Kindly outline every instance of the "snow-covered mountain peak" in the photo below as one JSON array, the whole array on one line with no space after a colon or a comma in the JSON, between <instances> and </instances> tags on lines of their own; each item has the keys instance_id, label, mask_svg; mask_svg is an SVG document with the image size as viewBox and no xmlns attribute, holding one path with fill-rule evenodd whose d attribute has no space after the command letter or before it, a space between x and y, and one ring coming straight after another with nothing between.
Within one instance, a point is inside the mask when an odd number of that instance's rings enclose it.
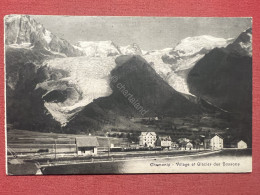
<instances>
[{"instance_id":1,"label":"snow-covered mountain peak","mask_svg":"<svg viewBox=\"0 0 260 195\"><path fill-rule=\"evenodd\" d=\"M249 28L240 34L234 42L229 45L228 45L227 49L232 52L235 52L241 55L248 56L252 57L252 28Z\"/></svg>"},{"instance_id":2,"label":"snow-covered mountain peak","mask_svg":"<svg viewBox=\"0 0 260 195\"><path fill-rule=\"evenodd\" d=\"M187 87L186 77L190 69L207 53L213 49L217 47L226 47L233 39L218 38L208 35L201 35L203 36L189 37L184 39L172 49L168 48L162 50L158 50L152 51L147 53L144 57L152 66L161 77L171 86L176 90L182 93L190 95L188 85Z\"/></svg>"},{"instance_id":3,"label":"snow-covered mountain peak","mask_svg":"<svg viewBox=\"0 0 260 195\"><path fill-rule=\"evenodd\" d=\"M31 17L27 15L9 15L5 17L5 44L8 46L13 46L17 47L18 44L21 48L24 44L28 45L29 44L33 47L49 50L48 51L59 53L70 57L83 55L83 53L75 48L67 41L60 38L56 36L48 30L41 24L37 22Z\"/></svg>"},{"instance_id":4,"label":"snow-covered mountain peak","mask_svg":"<svg viewBox=\"0 0 260 195\"><path fill-rule=\"evenodd\" d=\"M155 50L149 51L143 55L151 55L155 56L160 55L162 56L166 54L169 54L170 51L172 51L172 48L164 48L166 49L159 50Z\"/></svg>"},{"instance_id":5,"label":"snow-covered mountain peak","mask_svg":"<svg viewBox=\"0 0 260 195\"><path fill-rule=\"evenodd\" d=\"M208 35L201 35L203 36L189 37L188 37L184 39L176 46L174 50L180 55L178 56L188 56L193 55L199 52L204 49L205 50L210 50L217 47L224 47L228 44L230 39L219 38Z\"/></svg>"},{"instance_id":6,"label":"snow-covered mountain peak","mask_svg":"<svg viewBox=\"0 0 260 195\"><path fill-rule=\"evenodd\" d=\"M8 15L4 17L4 19L6 23L10 23L14 21L15 20L20 20L22 16L23 15Z\"/></svg>"},{"instance_id":7,"label":"snow-covered mountain peak","mask_svg":"<svg viewBox=\"0 0 260 195\"><path fill-rule=\"evenodd\" d=\"M131 44L126 46L124 46L120 47L120 49L122 53L122 54L127 55L142 55L143 53L141 49L138 44L134 43Z\"/></svg>"},{"instance_id":8,"label":"snow-covered mountain peak","mask_svg":"<svg viewBox=\"0 0 260 195\"><path fill-rule=\"evenodd\" d=\"M120 47L112 41L80 41L73 45L66 41L56 36L29 16L17 15L5 16L5 41L7 46L14 50L29 50L28 55L30 59L38 56L30 54L38 54L43 57L44 63L41 62L46 73L46 78L38 83L36 88L44 91L43 99L45 107L55 120L64 125L81 110L97 98L109 96L111 92L109 76L112 70L116 67L115 58L121 55L130 55L118 57L116 62L120 61L121 64L133 55L141 55L168 84L177 91L185 94L192 95L187 84L187 76L189 72L197 62L213 49L217 47L225 47L234 39L217 38L209 35L205 35L194 37L188 37L184 39L174 48L169 48L144 52L136 43ZM239 36L236 41L229 45L230 49L246 55L252 55L252 30L248 29ZM61 55L54 55L50 58L44 57L52 54L63 54ZM55 100L56 95L61 99ZM12 80L11 84L16 82ZM16 71L20 71L19 67Z\"/></svg>"},{"instance_id":9,"label":"snow-covered mountain peak","mask_svg":"<svg viewBox=\"0 0 260 195\"><path fill-rule=\"evenodd\" d=\"M120 49L119 48L114 42L110 41L80 41L75 44L76 47L84 52L86 56L93 57L103 57L120 55L121 53Z\"/></svg>"}]
</instances>

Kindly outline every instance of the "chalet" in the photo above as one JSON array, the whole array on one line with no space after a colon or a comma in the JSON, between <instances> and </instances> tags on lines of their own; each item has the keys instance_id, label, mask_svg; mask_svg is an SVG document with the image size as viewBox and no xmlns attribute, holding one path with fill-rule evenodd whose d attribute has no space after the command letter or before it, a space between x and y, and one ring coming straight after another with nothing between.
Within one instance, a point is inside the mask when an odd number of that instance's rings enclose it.
<instances>
[{"instance_id":1,"label":"chalet","mask_svg":"<svg viewBox=\"0 0 260 195\"><path fill-rule=\"evenodd\" d=\"M142 132L140 136L139 137L139 144L140 146L153 147L155 146L156 138L156 133L154 132Z\"/></svg>"},{"instance_id":2,"label":"chalet","mask_svg":"<svg viewBox=\"0 0 260 195\"><path fill-rule=\"evenodd\" d=\"M237 142L237 148L240 149L246 149L247 147L247 143L242 140L241 140Z\"/></svg>"},{"instance_id":3,"label":"chalet","mask_svg":"<svg viewBox=\"0 0 260 195\"><path fill-rule=\"evenodd\" d=\"M75 140L76 146L76 150L78 155L97 155L97 148L99 145L98 141L96 137L92 137L91 136L87 137L77 137Z\"/></svg>"},{"instance_id":4,"label":"chalet","mask_svg":"<svg viewBox=\"0 0 260 195\"><path fill-rule=\"evenodd\" d=\"M207 149L215 150L219 150L223 149L223 138L217 134L212 135L207 137L205 137L204 142L204 148Z\"/></svg>"},{"instance_id":5,"label":"chalet","mask_svg":"<svg viewBox=\"0 0 260 195\"><path fill-rule=\"evenodd\" d=\"M163 148L170 148L172 143L172 140L170 136L159 136L156 143L157 146L161 146Z\"/></svg>"}]
</instances>

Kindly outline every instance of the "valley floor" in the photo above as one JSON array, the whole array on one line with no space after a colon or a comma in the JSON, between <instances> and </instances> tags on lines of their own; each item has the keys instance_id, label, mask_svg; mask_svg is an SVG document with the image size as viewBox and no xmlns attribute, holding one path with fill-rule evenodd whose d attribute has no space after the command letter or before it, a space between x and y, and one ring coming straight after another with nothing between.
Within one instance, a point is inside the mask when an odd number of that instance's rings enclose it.
<instances>
[{"instance_id":1,"label":"valley floor","mask_svg":"<svg viewBox=\"0 0 260 195\"><path fill-rule=\"evenodd\" d=\"M252 165L252 153L251 149L242 150L232 149L223 149L225 150L213 151L169 151L132 153L130 154L124 152L122 153L110 153L110 156L101 155L94 157L76 157L69 156L63 157L59 156L55 159L53 155L51 159L43 156L37 159L37 155L32 158L25 157L13 158L8 158L8 175L22 175L27 174L31 175L40 174L111 174L134 173L162 173L195 172L250 172ZM10 162L14 162L14 160L19 163L10 164Z\"/></svg>"},{"instance_id":2,"label":"valley floor","mask_svg":"<svg viewBox=\"0 0 260 195\"><path fill-rule=\"evenodd\" d=\"M75 137L86 136L86 135L63 134L51 133L43 133L20 130L9 130L7 133L7 174L12 175L24 175L47 174L103 174L140 173L161 173L184 172L214 172L217 170L213 167L203 168L199 166L195 169L189 166L197 160L207 162L220 163L224 160L234 163L244 163L239 167L233 167L233 172L250 171L252 158L251 157L252 153L251 149L244 150L230 149L215 151L201 149L199 150L179 150L175 149L155 151L130 151L114 152L108 151L108 143L114 143L122 146L126 146L130 144L127 139L121 138L116 138L97 136L99 144L97 156L81 156L76 154L75 143ZM217 172L229 171L226 166L222 169L218 169ZM175 165L178 162L184 165Z\"/></svg>"}]
</instances>

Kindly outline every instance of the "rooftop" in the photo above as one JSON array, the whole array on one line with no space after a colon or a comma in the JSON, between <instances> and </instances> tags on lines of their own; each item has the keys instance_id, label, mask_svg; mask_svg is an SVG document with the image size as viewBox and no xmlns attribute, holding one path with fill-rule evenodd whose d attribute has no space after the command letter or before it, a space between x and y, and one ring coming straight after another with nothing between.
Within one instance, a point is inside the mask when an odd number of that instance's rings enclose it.
<instances>
[{"instance_id":1,"label":"rooftop","mask_svg":"<svg viewBox=\"0 0 260 195\"><path fill-rule=\"evenodd\" d=\"M92 147L99 146L99 143L96 137L92 137L88 136L90 137L77 137L76 140L77 147Z\"/></svg>"},{"instance_id":2,"label":"rooftop","mask_svg":"<svg viewBox=\"0 0 260 195\"><path fill-rule=\"evenodd\" d=\"M156 133L154 132L141 132L141 136L146 136L150 134L153 136L156 136Z\"/></svg>"},{"instance_id":3,"label":"rooftop","mask_svg":"<svg viewBox=\"0 0 260 195\"><path fill-rule=\"evenodd\" d=\"M162 141L171 141L172 140L170 136L159 136L159 139Z\"/></svg>"},{"instance_id":4,"label":"rooftop","mask_svg":"<svg viewBox=\"0 0 260 195\"><path fill-rule=\"evenodd\" d=\"M211 139L216 136L217 136L222 139L224 138L218 134L212 134L210 135L205 137L205 139Z\"/></svg>"}]
</instances>

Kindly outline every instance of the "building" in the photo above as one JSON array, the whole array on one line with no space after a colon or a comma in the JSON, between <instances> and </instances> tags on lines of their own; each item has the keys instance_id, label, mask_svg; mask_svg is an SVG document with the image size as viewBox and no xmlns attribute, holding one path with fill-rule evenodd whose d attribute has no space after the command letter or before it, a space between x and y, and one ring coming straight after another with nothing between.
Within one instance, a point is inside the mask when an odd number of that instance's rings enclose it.
<instances>
[{"instance_id":1,"label":"building","mask_svg":"<svg viewBox=\"0 0 260 195\"><path fill-rule=\"evenodd\" d=\"M189 144L190 140L186 138L179 138L177 141L177 142L179 145L179 149L182 150L186 150L187 144L188 142Z\"/></svg>"},{"instance_id":2,"label":"building","mask_svg":"<svg viewBox=\"0 0 260 195\"><path fill-rule=\"evenodd\" d=\"M140 136L139 137L139 145L142 146L149 147L153 147L155 146L156 138L156 133L154 132L142 132Z\"/></svg>"},{"instance_id":3,"label":"building","mask_svg":"<svg viewBox=\"0 0 260 195\"><path fill-rule=\"evenodd\" d=\"M155 145L160 146L163 148L171 148L172 140L170 136L159 136L157 140L157 144Z\"/></svg>"},{"instance_id":4,"label":"building","mask_svg":"<svg viewBox=\"0 0 260 195\"><path fill-rule=\"evenodd\" d=\"M98 141L96 137L92 137L91 136L87 137L78 137L75 139L76 145L76 150L78 155L97 155L97 148L99 145Z\"/></svg>"},{"instance_id":5,"label":"building","mask_svg":"<svg viewBox=\"0 0 260 195\"><path fill-rule=\"evenodd\" d=\"M190 142L189 141L186 145L186 150L192 150L193 148L193 144Z\"/></svg>"},{"instance_id":6,"label":"building","mask_svg":"<svg viewBox=\"0 0 260 195\"><path fill-rule=\"evenodd\" d=\"M247 147L247 143L242 140L241 140L237 142L237 148L240 149L246 149Z\"/></svg>"},{"instance_id":7,"label":"building","mask_svg":"<svg viewBox=\"0 0 260 195\"><path fill-rule=\"evenodd\" d=\"M204 148L207 149L215 150L219 150L223 149L223 138L217 134L216 134L209 136L204 139Z\"/></svg>"},{"instance_id":8,"label":"building","mask_svg":"<svg viewBox=\"0 0 260 195\"><path fill-rule=\"evenodd\" d=\"M171 144L171 148L175 148L175 149L179 148L179 146L177 142L172 142Z\"/></svg>"}]
</instances>

